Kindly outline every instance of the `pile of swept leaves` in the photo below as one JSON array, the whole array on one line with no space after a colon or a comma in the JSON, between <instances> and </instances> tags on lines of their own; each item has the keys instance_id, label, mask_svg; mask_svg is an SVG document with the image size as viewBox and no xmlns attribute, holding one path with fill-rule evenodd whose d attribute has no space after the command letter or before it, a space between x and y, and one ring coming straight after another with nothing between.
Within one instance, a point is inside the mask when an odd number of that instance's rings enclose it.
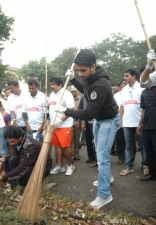
<instances>
[{"instance_id":1,"label":"pile of swept leaves","mask_svg":"<svg viewBox=\"0 0 156 225\"><path fill-rule=\"evenodd\" d=\"M42 225L97 225L111 225L109 224L116 225L152 225L156 224L156 219L150 217L148 220L140 218L136 218L132 215L120 214L116 214L109 212L105 212L100 210L96 210L88 206L88 204L83 203L83 200L81 199L77 202L70 201L68 198L62 198L61 196L54 194L51 190L47 190L42 193L41 199L39 203L38 215L36 221L32 223L24 218L20 218L16 211L17 206L19 202L10 201L10 197L11 193L7 193L3 187L0 187L0 225L6 224L7 225L21 225L25 224Z\"/></svg>"}]
</instances>

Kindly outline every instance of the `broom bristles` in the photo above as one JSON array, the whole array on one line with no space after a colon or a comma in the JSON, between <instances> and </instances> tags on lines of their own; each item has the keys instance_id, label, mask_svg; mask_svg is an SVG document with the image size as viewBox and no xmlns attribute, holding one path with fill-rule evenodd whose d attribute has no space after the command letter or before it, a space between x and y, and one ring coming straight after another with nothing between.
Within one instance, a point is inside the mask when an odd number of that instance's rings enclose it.
<instances>
[{"instance_id":1,"label":"broom bristles","mask_svg":"<svg viewBox=\"0 0 156 225\"><path fill-rule=\"evenodd\" d=\"M39 199L42 187L42 183L45 169L46 165L47 157L49 149L49 144L51 140L52 133L53 127L48 125L44 141L38 158L30 178L24 192L23 196L23 200L20 202L17 210L20 215L32 221L35 219L37 212Z\"/></svg>"}]
</instances>

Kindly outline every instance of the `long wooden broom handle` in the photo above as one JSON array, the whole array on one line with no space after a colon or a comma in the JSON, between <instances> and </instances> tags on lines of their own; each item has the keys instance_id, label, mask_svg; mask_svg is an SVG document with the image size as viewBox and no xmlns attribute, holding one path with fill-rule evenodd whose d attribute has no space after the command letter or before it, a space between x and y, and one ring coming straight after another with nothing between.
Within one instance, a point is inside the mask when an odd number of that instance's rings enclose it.
<instances>
[{"instance_id":1,"label":"long wooden broom handle","mask_svg":"<svg viewBox=\"0 0 156 225\"><path fill-rule=\"evenodd\" d=\"M143 20L139 9L137 0L134 0L137 11L140 19L141 24L143 29L147 44L149 50L151 50L152 49L149 38L148 37L145 27L145 23L144 25ZM154 66L154 67L156 71L156 63L154 60L153 62Z\"/></svg>"},{"instance_id":2,"label":"long wooden broom handle","mask_svg":"<svg viewBox=\"0 0 156 225\"><path fill-rule=\"evenodd\" d=\"M64 85L63 90L63 91L59 100L59 104L60 104L64 95L64 93L67 87L68 81L69 83L70 76L68 76ZM82 47L85 37L85 34L84 36L81 43L79 48L78 49L74 58L75 59L77 55L80 51ZM53 126L57 115L57 112L55 112L53 118L52 123L51 121L51 126ZM74 68L75 63L73 62L70 69L71 70L75 69ZM90 20L90 22L88 25L88 28L91 22Z\"/></svg>"}]
</instances>

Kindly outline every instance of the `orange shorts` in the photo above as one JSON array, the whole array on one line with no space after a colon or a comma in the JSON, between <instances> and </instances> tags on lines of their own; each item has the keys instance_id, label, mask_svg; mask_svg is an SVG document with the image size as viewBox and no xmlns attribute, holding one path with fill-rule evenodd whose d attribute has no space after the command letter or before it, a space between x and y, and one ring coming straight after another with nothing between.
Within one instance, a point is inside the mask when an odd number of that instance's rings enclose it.
<instances>
[{"instance_id":1,"label":"orange shorts","mask_svg":"<svg viewBox=\"0 0 156 225\"><path fill-rule=\"evenodd\" d=\"M71 142L72 132L72 127L69 127L65 128L55 128L53 133L51 141L52 145L62 147L60 148L65 148L70 146Z\"/></svg>"}]
</instances>

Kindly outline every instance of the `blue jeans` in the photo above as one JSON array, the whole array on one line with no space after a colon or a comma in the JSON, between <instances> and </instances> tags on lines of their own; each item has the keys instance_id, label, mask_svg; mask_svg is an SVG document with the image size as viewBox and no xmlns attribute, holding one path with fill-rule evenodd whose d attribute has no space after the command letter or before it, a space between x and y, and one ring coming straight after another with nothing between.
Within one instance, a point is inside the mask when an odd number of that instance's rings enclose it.
<instances>
[{"instance_id":1,"label":"blue jeans","mask_svg":"<svg viewBox=\"0 0 156 225\"><path fill-rule=\"evenodd\" d=\"M4 139L4 133L6 129L6 127L2 127L1 129L0 127L0 156L3 157L7 156L9 153L8 152L8 148L6 139Z\"/></svg>"},{"instance_id":2,"label":"blue jeans","mask_svg":"<svg viewBox=\"0 0 156 225\"><path fill-rule=\"evenodd\" d=\"M133 169L135 157L136 151L136 145L135 141L136 129L135 127L126 127L122 128L124 129L125 145L126 143L125 154L126 168L131 169ZM145 149L144 144L143 137L141 134L138 139L139 145L141 150L142 158L142 165L144 166L148 166L148 163Z\"/></svg>"},{"instance_id":3,"label":"blue jeans","mask_svg":"<svg viewBox=\"0 0 156 225\"><path fill-rule=\"evenodd\" d=\"M94 120L93 127L94 140L97 156L98 170L99 168L98 179L98 197L102 198L106 198L111 195L110 188L110 178L111 174L110 163L110 154L111 150L114 140L115 136L120 124L120 117L118 113L114 118L110 119L100 120L101 121Z\"/></svg>"},{"instance_id":4,"label":"blue jeans","mask_svg":"<svg viewBox=\"0 0 156 225\"><path fill-rule=\"evenodd\" d=\"M33 133L34 133L38 132L37 133L35 140L40 141L38 142L42 142L42 133L41 133L36 130L32 130L31 132L26 131L26 136L29 136L27 137L33 138Z\"/></svg>"}]
</instances>

